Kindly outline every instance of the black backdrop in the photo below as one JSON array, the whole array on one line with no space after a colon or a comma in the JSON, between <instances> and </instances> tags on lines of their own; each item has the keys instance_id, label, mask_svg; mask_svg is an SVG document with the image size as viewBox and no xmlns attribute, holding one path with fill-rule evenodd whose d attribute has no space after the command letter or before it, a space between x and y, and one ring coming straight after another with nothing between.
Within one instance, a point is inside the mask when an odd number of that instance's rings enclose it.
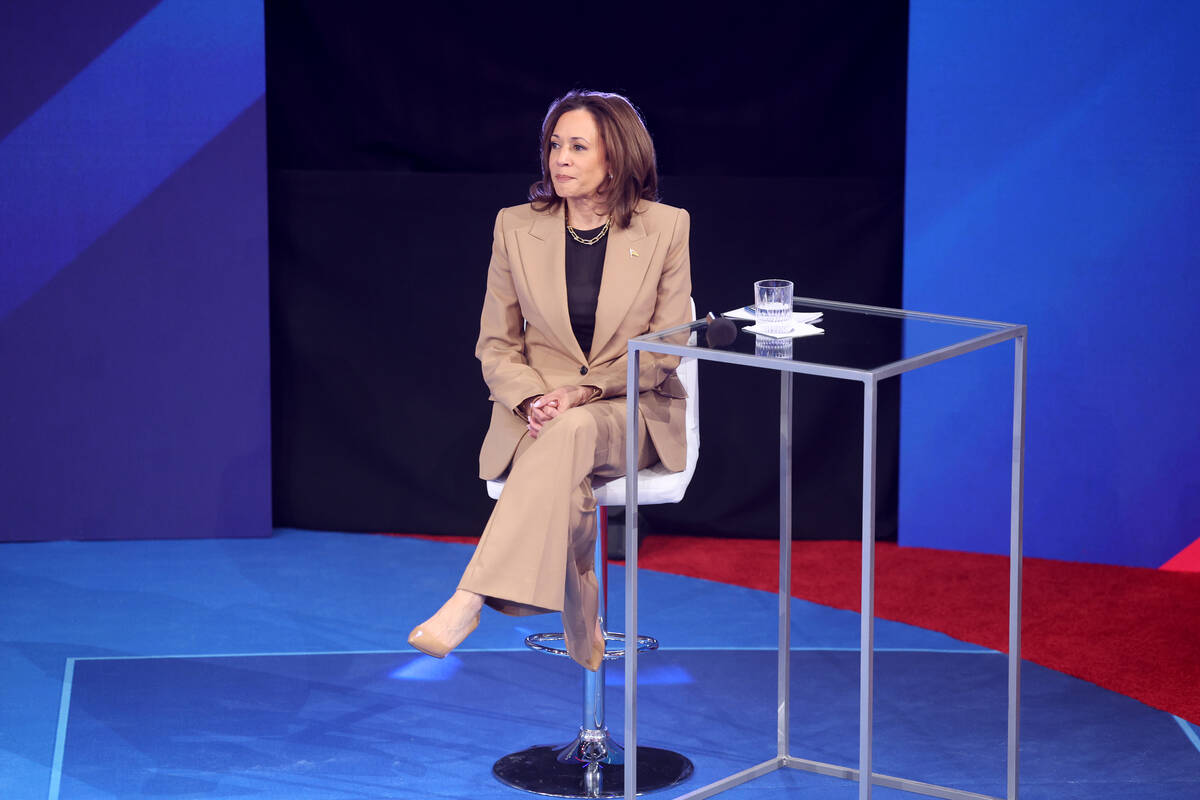
<instances>
[{"instance_id":1,"label":"black backdrop","mask_svg":"<svg viewBox=\"0 0 1200 800\"><path fill-rule=\"evenodd\" d=\"M549 101L572 86L623 92L641 108L658 148L663 200L691 211L693 292L700 312L749 303L753 279L772 276L793 278L799 295L898 307L901 297L907 3L823 2L760 10L746 3L720 16L668 10L623 13L613 6L545 7L544 14L458 10L418 15L390 3L344 4L310 1L266 4L272 309L274 509L275 525L338 530L386 530L444 534L478 534L491 506L478 479L476 457L487 420L487 396L473 352L495 211L521 201L538 168L537 132ZM768 537L776 535L778 381L771 373L708 363L701 365L701 457L688 497L678 505L645 509L649 529L664 533ZM795 531L798 538L858 538L860 528L861 392L860 385L796 376ZM878 535L894 538L898 452L898 383L890 381L880 399ZM754 447L756 422L763 423L762 448Z\"/></svg>"}]
</instances>

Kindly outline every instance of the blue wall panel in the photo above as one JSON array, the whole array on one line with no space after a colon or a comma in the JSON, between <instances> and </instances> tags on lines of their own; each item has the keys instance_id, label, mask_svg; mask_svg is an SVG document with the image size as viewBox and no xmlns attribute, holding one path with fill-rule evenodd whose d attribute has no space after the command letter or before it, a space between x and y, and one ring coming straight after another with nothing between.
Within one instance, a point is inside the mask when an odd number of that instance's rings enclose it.
<instances>
[{"instance_id":1,"label":"blue wall panel","mask_svg":"<svg viewBox=\"0 0 1200 800\"><path fill-rule=\"evenodd\" d=\"M270 532L265 130L262 10L258 3L166 0L132 23L0 141L0 369L6 388L0 404L0 507L5 509L0 539L119 538L265 535ZM59 53L27 53L23 69L33 75L57 75ZM44 16L25 20L32 35L67 46L73 38L48 36ZM135 3L113 6L112 30ZM9 27L0 36L18 46L23 30Z\"/></svg>"},{"instance_id":2,"label":"blue wall panel","mask_svg":"<svg viewBox=\"0 0 1200 800\"><path fill-rule=\"evenodd\" d=\"M1000 5L916 0L911 5L905 263L905 307L1030 324L1030 350L1026 498L1027 555L1156 567L1200 535L1200 426L1195 409L1200 383L1195 357L1200 260L1200 59L1200 5L1171 2L1017 2ZM1012 346L1001 353L981 354L905 378L902 414L901 541L906 544L992 552L1007 550L1007 484Z\"/></svg>"},{"instance_id":3,"label":"blue wall panel","mask_svg":"<svg viewBox=\"0 0 1200 800\"><path fill-rule=\"evenodd\" d=\"M0 49L0 75L20 76L20 80L0 80L0 138L5 137L104 51L128 29L157 4L158 0L108 0L99 4L93 0L56 0L52 2L26 3L6 3L0 14L0 32L5 46Z\"/></svg>"}]
</instances>

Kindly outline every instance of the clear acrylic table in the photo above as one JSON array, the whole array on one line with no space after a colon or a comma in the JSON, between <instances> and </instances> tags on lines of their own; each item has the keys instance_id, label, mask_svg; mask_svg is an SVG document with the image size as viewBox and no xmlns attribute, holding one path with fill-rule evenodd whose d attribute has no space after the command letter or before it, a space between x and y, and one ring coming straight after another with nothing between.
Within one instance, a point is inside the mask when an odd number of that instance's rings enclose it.
<instances>
[{"instance_id":1,"label":"clear acrylic table","mask_svg":"<svg viewBox=\"0 0 1200 800\"><path fill-rule=\"evenodd\" d=\"M628 386L636 386L641 352L660 353L780 372L779 465L779 575L777 747L775 755L761 763L679 796L677 800L700 800L781 768L797 769L859 782L859 800L869 800L873 784L951 800L999 800L990 796L874 772L872 766L874 667L874 575L876 496L876 438L879 383L909 371L1010 340L1015 344L1011 479L1006 798L1018 799L1023 468L1027 326L805 298L795 299L795 311L822 311L825 334L791 340L770 340L739 331L736 341L726 348L706 347L702 320L628 341ZM789 741L790 592L792 524L792 377L797 373L862 383L863 393L861 630L860 639L859 756L856 767L824 763L791 755ZM637 480L635 474L626 478L626 586L625 635L636 638L638 605ZM631 648L625 659L625 799L634 800L636 788L638 654ZM627 431L637 431L638 394L630 392L627 404ZM627 463L637 463L637 436L626 436Z\"/></svg>"}]
</instances>

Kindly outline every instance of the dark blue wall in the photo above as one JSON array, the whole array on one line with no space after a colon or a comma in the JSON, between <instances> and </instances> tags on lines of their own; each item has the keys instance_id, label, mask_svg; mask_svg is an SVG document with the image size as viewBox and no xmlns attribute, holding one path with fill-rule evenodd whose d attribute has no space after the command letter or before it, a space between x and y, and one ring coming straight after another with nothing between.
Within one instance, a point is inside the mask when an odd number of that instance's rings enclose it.
<instances>
[{"instance_id":1,"label":"dark blue wall","mask_svg":"<svg viewBox=\"0 0 1200 800\"><path fill-rule=\"evenodd\" d=\"M91 539L266 535L270 531L266 206L263 28L261 4L236 0L89 3L66 1L16 5L0 33L0 67L6 76L0 108L0 379L0 540Z\"/></svg>"},{"instance_id":2,"label":"dark blue wall","mask_svg":"<svg viewBox=\"0 0 1200 800\"><path fill-rule=\"evenodd\" d=\"M1196 410L1200 384L1196 355L1200 290L1200 4L1161 1L965 3L916 0L911 3L906 208L905 307L1030 324L1030 352L1025 522L1027 555L1157 567L1200 535L1200 429ZM903 544L1006 553L1012 345L1002 352L981 353L907 377L903 386L900 536Z\"/></svg>"}]
</instances>

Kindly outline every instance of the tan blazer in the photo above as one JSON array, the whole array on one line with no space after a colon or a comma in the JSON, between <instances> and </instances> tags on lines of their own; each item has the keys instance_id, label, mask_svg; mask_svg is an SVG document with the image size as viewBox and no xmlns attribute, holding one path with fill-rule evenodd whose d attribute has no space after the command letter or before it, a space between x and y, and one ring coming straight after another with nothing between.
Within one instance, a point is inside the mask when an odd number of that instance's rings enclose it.
<instances>
[{"instance_id":1,"label":"tan blazer","mask_svg":"<svg viewBox=\"0 0 1200 800\"><path fill-rule=\"evenodd\" d=\"M491 422L480 453L480 478L489 479L503 475L527 426L515 410L526 398L566 385L589 385L601 388L603 398L626 396L627 340L653 330L661 330L691 321L690 296L689 215L685 210L641 200L628 228L609 230L591 354L583 353L574 335L569 318L565 271L565 226L562 206L555 212L535 212L529 204L502 209L496 219L491 259L476 351L493 404ZM675 375L676 357L642 353L639 374L640 409L662 464L672 471L683 470L686 460L683 387Z\"/></svg>"}]
</instances>

